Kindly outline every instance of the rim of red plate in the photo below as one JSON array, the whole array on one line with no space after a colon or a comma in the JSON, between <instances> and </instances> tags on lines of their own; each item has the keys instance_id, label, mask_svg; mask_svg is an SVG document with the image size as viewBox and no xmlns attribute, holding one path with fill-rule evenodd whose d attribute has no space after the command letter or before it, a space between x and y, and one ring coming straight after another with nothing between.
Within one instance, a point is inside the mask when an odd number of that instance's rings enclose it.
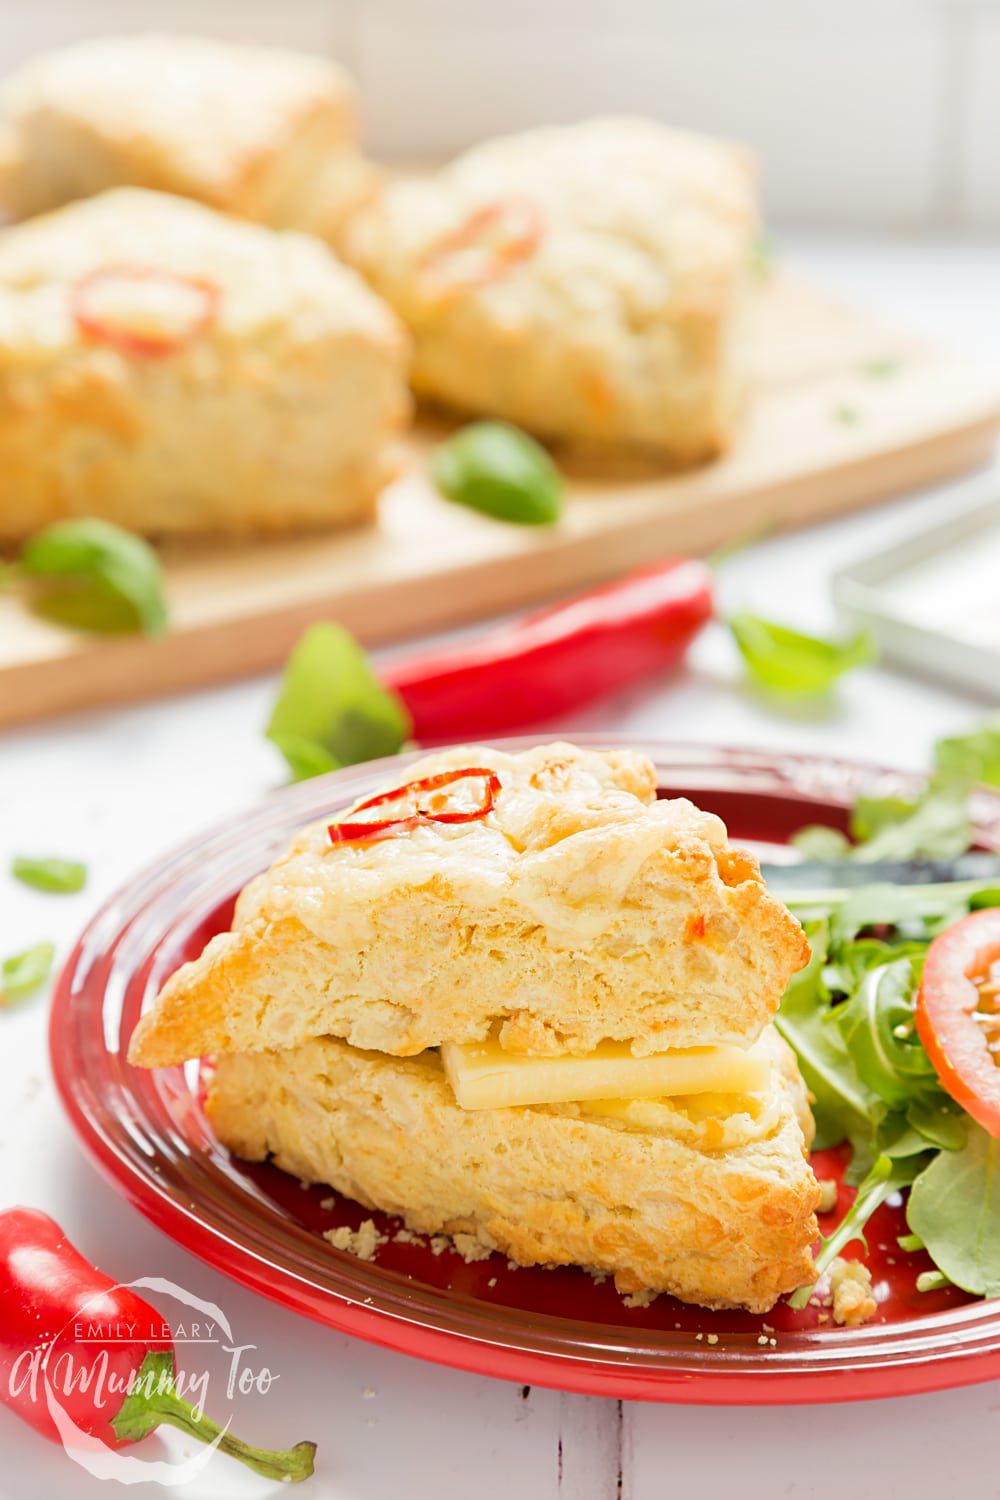
<instances>
[{"instance_id":1,"label":"rim of red plate","mask_svg":"<svg viewBox=\"0 0 1000 1500\"><path fill-rule=\"evenodd\" d=\"M342 809L407 768L422 751L330 774L272 793L253 808L189 841L147 867L103 905L75 946L56 983L50 1022L50 1053L57 1090L75 1132L93 1162L140 1212L187 1249L238 1282L316 1321L397 1351L481 1374L591 1394L673 1402L779 1404L874 1398L927 1391L1000 1377L1000 1301L971 1303L885 1325L784 1332L776 1348L740 1332L714 1348L689 1330L629 1328L478 1300L339 1254L232 1171L228 1154L213 1140L202 1112L196 1067L147 1071L130 1067L124 1056L130 1032L194 930L270 861L296 827ZM675 793L772 808L771 820L742 838L766 837L776 807L787 811L775 841L819 810L847 809L861 790L883 794L913 792L926 778L841 758L628 739L656 764L661 785ZM976 792L972 810L980 844L1000 849L1000 793ZM522 750L558 738L550 735L494 741L500 749ZM576 744L607 748L617 736L574 734Z\"/></svg>"}]
</instances>

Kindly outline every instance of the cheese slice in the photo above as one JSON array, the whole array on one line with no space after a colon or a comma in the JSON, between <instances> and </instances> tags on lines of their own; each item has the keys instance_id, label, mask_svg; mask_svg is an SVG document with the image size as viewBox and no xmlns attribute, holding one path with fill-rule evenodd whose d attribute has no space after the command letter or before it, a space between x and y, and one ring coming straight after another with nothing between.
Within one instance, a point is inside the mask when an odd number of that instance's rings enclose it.
<instances>
[{"instance_id":1,"label":"cheese slice","mask_svg":"<svg viewBox=\"0 0 1000 1500\"><path fill-rule=\"evenodd\" d=\"M510 1053L492 1038L483 1043L465 1044L445 1043L440 1050L444 1067L460 1107L471 1110L598 1100L606 1101L673 1097L706 1093L743 1095L766 1090L770 1075L770 1057L759 1043L747 1050L731 1045L673 1050L641 1057L633 1056L628 1042L605 1042L584 1056L537 1057Z\"/></svg>"}]
</instances>

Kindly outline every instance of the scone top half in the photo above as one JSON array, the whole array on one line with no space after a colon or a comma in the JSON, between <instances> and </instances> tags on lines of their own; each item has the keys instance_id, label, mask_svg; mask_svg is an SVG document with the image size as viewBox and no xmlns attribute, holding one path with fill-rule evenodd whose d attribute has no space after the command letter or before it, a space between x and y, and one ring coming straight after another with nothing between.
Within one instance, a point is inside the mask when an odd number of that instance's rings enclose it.
<instances>
[{"instance_id":1,"label":"scone top half","mask_svg":"<svg viewBox=\"0 0 1000 1500\"><path fill-rule=\"evenodd\" d=\"M203 1054L285 1049L326 1034L378 1052L407 1057L448 1042L471 1043L494 1038L509 1052L539 1055L586 1054L604 1040L627 1042L636 1057L677 1048L750 1047L773 1016L789 978L809 957L800 924L767 892L754 857L729 845L723 822L682 799L657 799L654 767L644 756L627 750L592 751L557 742L514 755L482 746L452 748L410 765L386 791L465 770L476 774L446 782L424 814L377 837L339 840L329 818L305 829L287 853L241 892L231 931L212 938L200 958L176 971L134 1033L129 1060L144 1066L168 1065ZM395 817L420 803L418 794L384 804ZM479 814L465 821L440 821L432 813L469 811ZM352 821L347 809L336 815L335 830Z\"/></svg>"}]
</instances>

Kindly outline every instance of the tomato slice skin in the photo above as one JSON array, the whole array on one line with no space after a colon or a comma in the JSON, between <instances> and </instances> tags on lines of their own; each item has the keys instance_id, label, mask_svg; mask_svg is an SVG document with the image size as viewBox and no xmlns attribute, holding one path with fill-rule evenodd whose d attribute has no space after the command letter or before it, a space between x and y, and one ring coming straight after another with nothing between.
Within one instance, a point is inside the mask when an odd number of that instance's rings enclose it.
<instances>
[{"instance_id":1,"label":"tomato slice skin","mask_svg":"<svg viewBox=\"0 0 1000 1500\"><path fill-rule=\"evenodd\" d=\"M982 1023L974 1017L980 998L972 976L983 973L1000 955L1000 908L985 908L958 921L934 939L929 947L916 1000L915 1017L917 1032L945 1091L994 1137L1000 1138L1000 1069L988 1049Z\"/></svg>"}]
</instances>

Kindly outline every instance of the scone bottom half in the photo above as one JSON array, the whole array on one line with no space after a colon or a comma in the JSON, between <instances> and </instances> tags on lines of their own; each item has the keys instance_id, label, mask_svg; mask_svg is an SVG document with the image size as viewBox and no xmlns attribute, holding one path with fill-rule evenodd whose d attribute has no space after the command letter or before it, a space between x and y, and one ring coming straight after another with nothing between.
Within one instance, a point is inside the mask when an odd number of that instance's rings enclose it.
<instances>
[{"instance_id":1,"label":"scone bottom half","mask_svg":"<svg viewBox=\"0 0 1000 1500\"><path fill-rule=\"evenodd\" d=\"M336 829L373 817L364 804L304 830L284 856L240 894L232 927L174 975L134 1033L129 1060L149 1068L211 1053L216 1063L207 1109L218 1138L238 1156L263 1161L400 1218L415 1232L472 1235L484 1251L499 1250L520 1264L570 1264L613 1275L621 1292L665 1292L702 1305L763 1311L809 1277L818 1189L806 1157L813 1124L794 1057L769 1024L788 979L809 957L801 927L766 891L754 858L729 846L722 822L682 799L657 800L654 767L632 750L594 751L559 743L513 755L484 746L456 747L410 765L377 807L410 827L339 844ZM416 781L448 784L433 806L454 810L477 804L473 771L497 789L487 813L452 823L412 816Z\"/></svg>"}]
</instances>

